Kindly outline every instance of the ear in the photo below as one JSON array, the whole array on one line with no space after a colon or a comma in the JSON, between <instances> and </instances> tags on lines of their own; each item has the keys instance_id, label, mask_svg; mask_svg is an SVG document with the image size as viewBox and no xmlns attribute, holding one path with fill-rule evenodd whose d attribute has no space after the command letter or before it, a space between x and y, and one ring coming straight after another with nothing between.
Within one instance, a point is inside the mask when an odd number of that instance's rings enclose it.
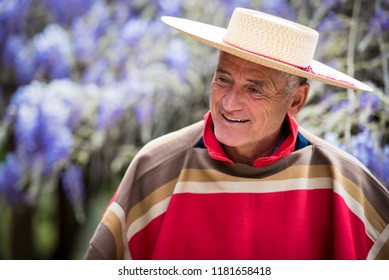
<instances>
[{"instance_id":1,"label":"ear","mask_svg":"<svg viewBox=\"0 0 389 280\"><path fill-rule=\"evenodd\" d=\"M304 83L304 84L299 85L296 89L291 95L289 99L289 103L288 114L289 116L293 117L298 114L298 112L302 109L305 104L310 89L310 85L308 83Z\"/></svg>"}]
</instances>

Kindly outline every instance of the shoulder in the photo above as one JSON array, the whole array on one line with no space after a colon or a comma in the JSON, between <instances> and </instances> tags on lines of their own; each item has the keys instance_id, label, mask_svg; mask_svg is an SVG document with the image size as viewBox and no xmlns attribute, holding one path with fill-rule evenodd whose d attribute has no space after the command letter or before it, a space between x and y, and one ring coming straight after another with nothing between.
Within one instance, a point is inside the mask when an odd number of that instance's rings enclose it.
<instances>
[{"instance_id":1,"label":"shoulder","mask_svg":"<svg viewBox=\"0 0 389 280\"><path fill-rule=\"evenodd\" d=\"M389 191L358 159L344 151L302 128L298 130L311 144L305 153L306 157L304 160L310 166L315 165L327 170L320 175L331 177L336 186L336 191L346 200L350 197L361 205L364 210L368 212L372 209L382 217L373 216L381 221L384 220L383 224L387 225L389 220Z\"/></svg>"}]
</instances>

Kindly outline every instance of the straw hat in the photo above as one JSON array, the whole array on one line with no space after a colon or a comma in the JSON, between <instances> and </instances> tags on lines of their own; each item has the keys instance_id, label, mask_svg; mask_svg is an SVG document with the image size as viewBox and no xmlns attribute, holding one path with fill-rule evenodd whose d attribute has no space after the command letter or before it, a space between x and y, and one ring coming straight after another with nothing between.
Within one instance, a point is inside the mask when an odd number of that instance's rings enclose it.
<instances>
[{"instance_id":1,"label":"straw hat","mask_svg":"<svg viewBox=\"0 0 389 280\"><path fill-rule=\"evenodd\" d=\"M292 74L336 86L357 90L372 91L371 87L343 73L313 59L319 35L317 31L307 27L278 17L252 10L241 8L235 8L227 29L186 19L165 16L161 18L163 22L176 29L191 36L201 42L244 59L275 69Z\"/></svg>"}]
</instances>

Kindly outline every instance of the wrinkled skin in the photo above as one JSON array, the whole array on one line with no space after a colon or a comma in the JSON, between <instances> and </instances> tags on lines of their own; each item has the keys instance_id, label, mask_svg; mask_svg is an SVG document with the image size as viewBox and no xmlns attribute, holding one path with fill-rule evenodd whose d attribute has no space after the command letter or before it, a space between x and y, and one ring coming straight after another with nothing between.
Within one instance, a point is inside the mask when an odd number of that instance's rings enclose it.
<instances>
[{"instance_id":1,"label":"wrinkled skin","mask_svg":"<svg viewBox=\"0 0 389 280\"><path fill-rule=\"evenodd\" d=\"M285 89L287 85L287 79L281 76L279 71L245 60L227 53L221 52L211 87L210 104L211 112L214 123L215 134L218 141L222 143L226 152L234 162L252 164L256 158L269 155L281 138L281 127L286 115L293 117L300 111L306 100L309 90L309 84L305 83L294 89L290 95L285 95Z\"/></svg>"}]
</instances>

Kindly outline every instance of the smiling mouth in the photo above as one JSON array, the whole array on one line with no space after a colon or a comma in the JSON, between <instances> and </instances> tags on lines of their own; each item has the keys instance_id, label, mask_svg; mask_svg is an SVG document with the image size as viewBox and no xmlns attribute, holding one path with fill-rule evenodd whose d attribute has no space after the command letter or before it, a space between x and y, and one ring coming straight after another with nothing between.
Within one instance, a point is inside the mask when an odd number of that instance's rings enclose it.
<instances>
[{"instance_id":1,"label":"smiling mouth","mask_svg":"<svg viewBox=\"0 0 389 280\"><path fill-rule=\"evenodd\" d=\"M245 123L249 121L249 120L242 119L238 119L225 116L227 115L222 114L223 118L228 121L230 122L237 123Z\"/></svg>"}]
</instances>

